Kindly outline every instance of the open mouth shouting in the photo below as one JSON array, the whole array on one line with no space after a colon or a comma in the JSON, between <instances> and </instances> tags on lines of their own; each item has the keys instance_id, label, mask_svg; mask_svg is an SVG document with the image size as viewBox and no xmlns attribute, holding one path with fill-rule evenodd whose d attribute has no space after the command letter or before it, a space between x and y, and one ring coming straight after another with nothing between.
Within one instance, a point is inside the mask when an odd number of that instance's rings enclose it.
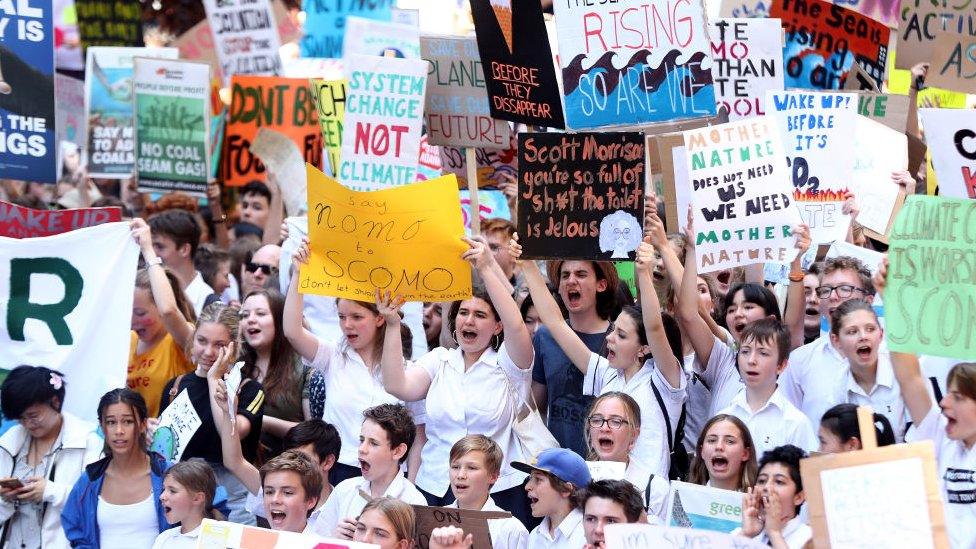
<instances>
[{"instance_id":1,"label":"open mouth shouting","mask_svg":"<svg viewBox=\"0 0 976 549\"><path fill-rule=\"evenodd\" d=\"M608 454L613 451L615 446L615 442L612 437L608 436L601 436L596 439L596 443L597 447L601 453Z\"/></svg>"},{"instance_id":2,"label":"open mouth shouting","mask_svg":"<svg viewBox=\"0 0 976 549\"><path fill-rule=\"evenodd\" d=\"M721 474L729 472L729 462L727 458L721 455L713 456L710 462L713 475L714 474Z\"/></svg>"},{"instance_id":3,"label":"open mouth shouting","mask_svg":"<svg viewBox=\"0 0 976 549\"><path fill-rule=\"evenodd\" d=\"M270 509L268 518L272 529L279 530L283 529L287 521L288 515L286 511L279 509Z\"/></svg>"},{"instance_id":4,"label":"open mouth shouting","mask_svg":"<svg viewBox=\"0 0 976 549\"><path fill-rule=\"evenodd\" d=\"M478 332L474 330L468 329L459 330L460 339L459 343L474 344L478 337Z\"/></svg>"},{"instance_id":5,"label":"open mouth shouting","mask_svg":"<svg viewBox=\"0 0 976 549\"><path fill-rule=\"evenodd\" d=\"M570 308L574 309L579 307L581 303L581 293L577 290L568 290L566 294L567 300L566 306Z\"/></svg>"},{"instance_id":6,"label":"open mouth shouting","mask_svg":"<svg viewBox=\"0 0 976 549\"><path fill-rule=\"evenodd\" d=\"M855 351L858 358L862 361L866 361L870 359L873 352L873 347L867 344L863 344L856 347Z\"/></svg>"},{"instance_id":7,"label":"open mouth shouting","mask_svg":"<svg viewBox=\"0 0 976 549\"><path fill-rule=\"evenodd\" d=\"M369 472L371 468L371 464L367 461L362 459L360 459L360 468L363 476L365 477Z\"/></svg>"}]
</instances>

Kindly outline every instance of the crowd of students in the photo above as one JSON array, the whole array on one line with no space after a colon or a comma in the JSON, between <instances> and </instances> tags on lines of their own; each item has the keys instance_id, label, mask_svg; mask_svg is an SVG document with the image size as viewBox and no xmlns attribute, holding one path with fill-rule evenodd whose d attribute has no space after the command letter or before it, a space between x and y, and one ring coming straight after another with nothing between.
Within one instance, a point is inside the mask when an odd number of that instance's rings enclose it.
<instances>
[{"instance_id":1,"label":"crowd of students","mask_svg":"<svg viewBox=\"0 0 976 549\"><path fill-rule=\"evenodd\" d=\"M649 195L644 238L635 255L636 299L611 262L575 260L525 261L511 220L484 220L481 235L463 239L476 282L472 298L450 303L404 304L400 296L377 292L373 302L305 296L298 291L296 270L310 258L309 241L283 224L279 193L272 177L271 189L257 181L242 189L234 227L217 202L202 214L178 199L130 225L142 253L134 294L128 385L101 396L96 427L61 410L72 380L42 365L14 368L0 388L0 409L18 423L0 437L1 547L65 547L144 548L195 547L204 517L408 549L416 538L413 504L511 512L512 518L488 520L493 548L602 548L606 525L637 522L664 523L673 479L743 493L743 522L737 533L776 547L802 548L811 539L799 462L811 452L845 452L862 448L855 407L871 405L880 446L925 439L935 442L950 539L959 549L976 544L976 362L940 369L941 361L888 351L874 299L883 293L887 263L875 273L855 257L833 257L804 267L800 259L811 243L807 227L795 227L797 254L786 285L764 282L761 266L698 274L693 239L665 230L656 196ZM148 446L160 414L183 392L201 421L177 463L169 463ZM537 407L559 446L532 456L519 426L524 410ZM450 526L431 533L431 548L468 547L472 533ZM591 462L619 462L619 479L592 480ZM228 372L238 367L242 381L234 384Z\"/></svg>"}]
</instances>

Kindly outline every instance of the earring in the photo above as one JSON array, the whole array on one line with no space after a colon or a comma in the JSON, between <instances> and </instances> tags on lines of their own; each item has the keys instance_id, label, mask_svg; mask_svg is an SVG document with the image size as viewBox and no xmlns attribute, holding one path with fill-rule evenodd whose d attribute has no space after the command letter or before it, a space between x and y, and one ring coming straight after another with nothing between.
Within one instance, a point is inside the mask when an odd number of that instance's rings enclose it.
<instances>
[{"instance_id":1,"label":"earring","mask_svg":"<svg viewBox=\"0 0 976 549\"><path fill-rule=\"evenodd\" d=\"M500 346L500 339L497 334L492 335L492 349L497 351Z\"/></svg>"}]
</instances>

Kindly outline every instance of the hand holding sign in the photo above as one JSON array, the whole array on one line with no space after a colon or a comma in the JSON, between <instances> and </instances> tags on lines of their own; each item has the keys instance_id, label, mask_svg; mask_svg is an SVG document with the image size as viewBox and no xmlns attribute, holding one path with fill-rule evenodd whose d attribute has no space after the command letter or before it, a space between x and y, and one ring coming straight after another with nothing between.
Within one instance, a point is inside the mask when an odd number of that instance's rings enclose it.
<instances>
[{"instance_id":1,"label":"hand holding sign","mask_svg":"<svg viewBox=\"0 0 976 549\"><path fill-rule=\"evenodd\" d=\"M466 537L463 529L452 526L447 526L434 529L431 533L429 549L465 549L473 546L473 535L468 533Z\"/></svg>"}]
</instances>

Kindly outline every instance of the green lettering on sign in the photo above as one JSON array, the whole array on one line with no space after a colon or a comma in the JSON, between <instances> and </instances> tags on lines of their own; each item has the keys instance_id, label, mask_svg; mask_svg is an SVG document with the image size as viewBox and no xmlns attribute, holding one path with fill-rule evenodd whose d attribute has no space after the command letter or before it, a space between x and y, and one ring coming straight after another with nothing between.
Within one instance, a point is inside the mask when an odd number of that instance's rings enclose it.
<instances>
[{"instance_id":1,"label":"green lettering on sign","mask_svg":"<svg viewBox=\"0 0 976 549\"><path fill-rule=\"evenodd\" d=\"M73 345L72 335L65 319L79 303L84 285L84 281L79 271L66 260L55 257L15 258L10 261L10 295L7 314L7 330L12 340L25 342L24 327L27 319L32 318L46 323L58 345ZM61 279L65 289L63 298L58 303L42 304L30 302L30 279L33 274L50 274Z\"/></svg>"}]
</instances>

